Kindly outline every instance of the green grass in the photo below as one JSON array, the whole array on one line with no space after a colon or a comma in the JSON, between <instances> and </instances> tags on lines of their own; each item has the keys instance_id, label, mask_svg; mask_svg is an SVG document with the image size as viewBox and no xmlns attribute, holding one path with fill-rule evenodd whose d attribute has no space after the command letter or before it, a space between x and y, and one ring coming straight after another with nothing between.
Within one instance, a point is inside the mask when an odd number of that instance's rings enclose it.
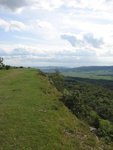
<instances>
[{"instance_id":1,"label":"green grass","mask_svg":"<svg viewBox=\"0 0 113 150\"><path fill-rule=\"evenodd\" d=\"M14 70L0 70L0 150L87 150L94 150L98 149L103 145L97 141L95 135L89 132L89 127L79 120L58 100L60 95L57 91L53 86L49 84L47 77L41 76L36 70L30 69L16 69ZM108 147L105 149L108 150Z\"/></svg>"},{"instance_id":2,"label":"green grass","mask_svg":"<svg viewBox=\"0 0 113 150\"><path fill-rule=\"evenodd\" d=\"M77 77L83 78L96 79L110 80L113 80L113 74L108 74L105 72L100 72L102 71L98 72L100 71L96 72L88 72L90 73L86 72L62 72L62 73L64 76Z\"/></svg>"}]
</instances>

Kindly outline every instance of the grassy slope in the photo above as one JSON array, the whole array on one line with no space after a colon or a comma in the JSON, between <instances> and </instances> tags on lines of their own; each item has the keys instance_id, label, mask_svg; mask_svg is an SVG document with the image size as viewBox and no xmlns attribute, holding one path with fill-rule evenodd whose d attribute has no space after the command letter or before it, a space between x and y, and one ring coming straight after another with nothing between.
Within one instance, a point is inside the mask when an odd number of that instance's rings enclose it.
<instances>
[{"instance_id":1,"label":"grassy slope","mask_svg":"<svg viewBox=\"0 0 113 150\"><path fill-rule=\"evenodd\" d=\"M100 143L96 139L94 135L89 132L89 127L81 122L73 115L68 110L62 103L58 100L59 94L54 87L48 83L47 78L42 76L38 74L36 70L28 69L18 69L16 70L0 71L0 150L87 150L93 149L91 150L99 149ZM108 148L105 149L108 150Z\"/></svg>"}]
</instances>

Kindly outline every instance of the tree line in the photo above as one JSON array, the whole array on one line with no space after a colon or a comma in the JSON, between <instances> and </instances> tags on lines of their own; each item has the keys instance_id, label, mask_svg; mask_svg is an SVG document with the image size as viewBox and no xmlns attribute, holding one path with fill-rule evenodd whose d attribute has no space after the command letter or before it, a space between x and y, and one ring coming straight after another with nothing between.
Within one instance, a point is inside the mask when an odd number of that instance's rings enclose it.
<instances>
[{"instance_id":1,"label":"tree line","mask_svg":"<svg viewBox=\"0 0 113 150\"><path fill-rule=\"evenodd\" d=\"M10 69L10 66L9 65L5 65L3 61L5 60L1 57L0 58L0 69L6 69L6 70Z\"/></svg>"}]
</instances>

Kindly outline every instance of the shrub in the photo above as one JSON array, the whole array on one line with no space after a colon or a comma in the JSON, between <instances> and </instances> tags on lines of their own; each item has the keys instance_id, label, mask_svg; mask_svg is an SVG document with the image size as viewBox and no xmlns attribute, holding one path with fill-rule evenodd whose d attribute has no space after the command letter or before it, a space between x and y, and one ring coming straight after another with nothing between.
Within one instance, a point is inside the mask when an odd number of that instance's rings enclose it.
<instances>
[{"instance_id":1,"label":"shrub","mask_svg":"<svg viewBox=\"0 0 113 150\"><path fill-rule=\"evenodd\" d=\"M25 68L22 66L18 67L21 68Z\"/></svg>"},{"instance_id":2,"label":"shrub","mask_svg":"<svg viewBox=\"0 0 113 150\"><path fill-rule=\"evenodd\" d=\"M104 138L106 142L110 142L113 137L112 138L113 134L113 126L110 121L102 119L99 119L99 123L98 134L100 137L104 137Z\"/></svg>"},{"instance_id":3,"label":"shrub","mask_svg":"<svg viewBox=\"0 0 113 150\"><path fill-rule=\"evenodd\" d=\"M5 68L7 70L9 70L11 67L8 65L6 65Z\"/></svg>"},{"instance_id":4,"label":"shrub","mask_svg":"<svg viewBox=\"0 0 113 150\"><path fill-rule=\"evenodd\" d=\"M41 75L46 77L47 76L44 72L39 69L38 68L38 73Z\"/></svg>"},{"instance_id":5,"label":"shrub","mask_svg":"<svg viewBox=\"0 0 113 150\"><path fill-rule=\"evenodd\" d=\"M52 74L49 76L50 78L53 82L53 83L57 90L63 93L64 89L64 77L57 69L56 72Z\"/></svg>"}]
</instances>

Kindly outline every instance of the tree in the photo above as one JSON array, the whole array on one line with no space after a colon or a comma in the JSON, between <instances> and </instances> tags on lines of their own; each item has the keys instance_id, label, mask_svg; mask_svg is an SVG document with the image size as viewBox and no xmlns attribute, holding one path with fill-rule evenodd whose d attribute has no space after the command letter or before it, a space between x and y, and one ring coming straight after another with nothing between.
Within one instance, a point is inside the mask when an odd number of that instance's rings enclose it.
<instances>
[{"instance_id":1,"label":"tree","mask_svg":"<svg viewBox=\"0 0 113 150\"><path fill-rule=\"evenodd\" d=\"M85 107L83 103L83 100L81 98L80 91L78 90L71 91L67 91L65 90L62 97L62 100L67 107L78 117L83 117L81 116L86 115L86 111Z\"/></svg>"},{"instance_id":2,"label":"tree","mask_svg":"<svg viewBox=\"0 0 113 150\"><path fill-rule=\"evenodd\" d=\"M56 69L55 73L51 74L50 77L52 80L54 84L54 85L58 91L63 92L64 88L64 78L62 74L57 70Z\"/></svg>"},{"instance_id":3,"label":"tree","mask_svg":"<svg viewBox=\"0 0 113 150\"><path fill-rule=\"evenodd\" d=\"M99 119L99 125L98 132L98 136L103 137L104 137L105 141L107 144L113 140L113 126L111 122L109 120Z\"/></svg>"},{"instance_id":4,"label":"tree","mask_svg":"<svg viewBox=\"0 0 113 150\"><path fill-rule=\"evenodd\" d=\"M3 58L0 57L0 68L3 68L4 64L3 63Z\"/></svg>"}]
</instances>

